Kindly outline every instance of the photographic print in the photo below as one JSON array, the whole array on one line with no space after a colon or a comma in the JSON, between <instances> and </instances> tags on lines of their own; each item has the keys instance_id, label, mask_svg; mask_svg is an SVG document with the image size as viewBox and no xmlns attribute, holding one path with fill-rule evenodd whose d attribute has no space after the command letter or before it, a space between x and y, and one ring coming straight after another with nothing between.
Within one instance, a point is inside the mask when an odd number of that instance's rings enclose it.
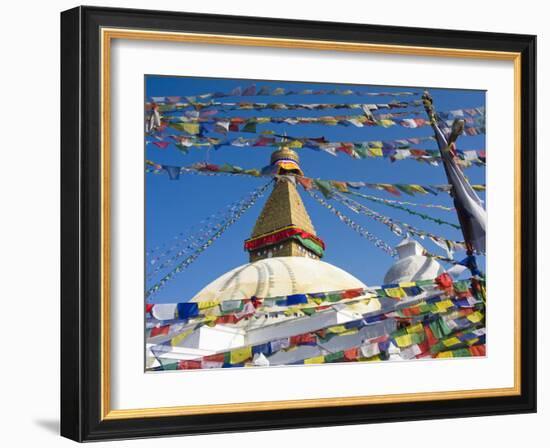
<instances>
[{"instance_id":1,"label":"photographic print","mask_svg":"<svg viewBox=\"0 0 550 448\"><path fill-rule=\"evenodd\" d=\"M536 259L536 36L485 32L90 7L76 7L61 14L61 435L82 441L314 427L536 412ZM498 165L486 157L488 146L499 155Z\"/></svg>"},{"instance_id":2,"label":"photographic print","mask_svg":"<svg viewBox=\"0 0 550 448\"><path fill-rule=\"evenodd\" d=\"M486 356L486 206L485 202L486 162L485 91L423 86L393 86L146 75L144 108L145 214L145 371L154 372L173 370L268 367L333 363L439 361L450 358Z\"/></svg>"}]
</instances>

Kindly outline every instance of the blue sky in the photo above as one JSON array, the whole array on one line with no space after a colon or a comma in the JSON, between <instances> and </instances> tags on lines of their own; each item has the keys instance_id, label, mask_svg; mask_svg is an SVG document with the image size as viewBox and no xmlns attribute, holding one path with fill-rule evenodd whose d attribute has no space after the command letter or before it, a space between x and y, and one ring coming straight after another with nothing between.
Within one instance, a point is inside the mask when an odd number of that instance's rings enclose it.
<instances>
[{"instance_id":1,"label":"blue sky","mask_svg":"<svg viewBox=\"0 0 550 448\"><path fill-rule=\"evenodd\" d=\"M175 243L175 235L199 232L202 220L266 183L268 179L245 176L212 176L184 175L172 181L165 175L145 174L146 188L145 238L147 250L161 247L161 252ZM390 183L447 184L443 166L435 167L409 159L393 163L387 158L354 159L344 154L335 157L321 151L305 148L298 151L305 176L339 180ZM243 241L248 237L266 199L268 193L190 266L180 273L149 301L158 303L187 301L208 283L229 270L248 262L248 255L243 248ZM324 260L349 272L368 285L380 285L386 272L394 261L391 257L354 232L300 189L301 195L318 234L327 245ZM252 84L289 89L351 89L364 92L412 91L421 93L425 87L395 87L362 85L305 83L232 79L172 77L149 75L145 77L145 98L156 96L188 96L220 91L227 92L238 86L246 87ZM271 152L275 149L270 147L242 148L223 146L217 150L195 147L185 156L172 145L164 150L148 143L145 147L145 158L166 165L186 165L206 161L217 164L230 163L246 168L260 168L268 165ZM388 128L343 126L263 124L256 131L271 130L291 136L325 137L329 141L351 141L386 140L433 135L430 127L412 129L396 126ZM420 97L380 97L320 95L246 96L245 101L300 103L387 103L393 100L409 101ZM485 91L445 89L429 89L437 109L441 111L485 106ZM463 240L460 230L433 223L392 208L358 199L371 209L419 228L450 239ZM359 115L358 109L297 110L275 111L271 110L228 112L224 116L292 116ZM385 226L363 215L356 214L332 201L346 215L392 246L401 240ZM451 197L445 194L395 197L386 193L362 188L362 193L390 199L452 206ZM485 135L460 137L458 141L458 149L485 149ZM456 213L412 206L411 209L457 223ZM473 166L465 171L471 183L485 183L485 168ZM425 239L422 243L430 252L445 255L430 240ZM429 141L413 147L425 149L436 149L436 142ZM249 133L230 133L229 137L254 137ZM227 97L224 101L243 100L243 97ZM147 283L147 288L154 284L156 277ZM464 253L456 253L455 257L460 260Z\"/></svg>"}]
</instances>

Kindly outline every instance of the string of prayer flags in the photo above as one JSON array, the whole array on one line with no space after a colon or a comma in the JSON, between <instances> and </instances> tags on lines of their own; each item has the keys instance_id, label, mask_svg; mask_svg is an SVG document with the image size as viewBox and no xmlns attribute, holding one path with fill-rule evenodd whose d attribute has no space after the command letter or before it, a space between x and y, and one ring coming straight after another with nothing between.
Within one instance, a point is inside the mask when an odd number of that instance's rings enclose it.
<instances>
[{"instance_id":1,"label":"string of prayer flags","mask_svg":"<svg viewBox=\"0 0 550 448\"><path fill-rule=\"evenodd\" d=\"M306 190L316 189L322 192L325 192L327 197L330 197L334 188L343 191L343 188L348 189L353 189L368 188L389 193L395 196L401 196L403 192L408 195L413 196L418 194L423 195L431 194L436 196L440 193L450 193L451 189L450 185L391 184L387 183L374 183L355 181L327 180L307 178L307 177L293 175L298 183L303 186ZM206 163L200 163L189 166L184 166L180 167L180 173L195 172L238 175L247 175L255 177L272 176L270 167L262 170L256 169L245 169L228 163L221 165ZM146 162L147 167L152 167L153 169L147 168L149 173L156 174L166 173L165 166L148 160ZM486 186L483 184L475 184L471 187L477 191L485 191Z\"/></svg>"},{"instance_id":2,"label":"string of prayer flags","mask_svg":"<svg viewBox=\"0 0 550 448\"><path fill-rule=\"evenodd\" d=\"M454 329L458 329L463 330L472 325L472 322L463 316L471 316L474 324L482 320L482 315L477 311L473 311L469 309L457 313L458 305L454 306L447 300L431 301L429 305L425 301L413 307L420 307L425 308L423 316L445 313L451 310L454 312L442 317L445 320L439 324L444 330L442 334L447 334ZM179 323L168 325L157 325L151 329L150 337L169 334L173 344L173 335L183 331L187 332L191 328L199 328L198 325L205 322L195 320L194 327L184 326ZM326 330L323 337L325 341L331 338L325 334L334 334L345 335L355 334L357 329L364 324L363 320L356 320L343 325L337 325ZM183 304L170 304L171 313L169 313L172 319L185 319L188 314L196 317L197 304L199 310L202 305L198 302L185 308L186 312L181 312ZM310 344L312 341L312 336L309 334L298 337L296 336L290 337L291 345L299 345ZM391 313L385 313L386 319L403 313L406 317L417 316L420 314L408 312L409 308L405 309ZM162 314L167 315L166 311L160 310L155 310L154 315ZM409 327L407 331L409 332L418 330L418 325ZM444 303L446 306L435 307L439 303ZM161 308L165 305L153 305L157 308ZM367 319L366 323L371 323L376 321ZM434 327L434 331L439 334L441 332ZM466 308L471 308L474 305L467 305ZM225 324L227 323L225 319L220 321ZM452 298L451 302L455 303L456 299ZM229 322L236 324L238 320ZM260 314L266 311L260 310ZM326 293L328 296L333 294ZM250 305L250 301L246 304ZM465 305L461 305L463 309ZM285 306L281 304L278 306Z\"/></svg>"},{"instance_id":3,"label":"string of prayer flags","mask_svg":"<svg viewBox=\"0 0 550 448\"><path fill-rule=\"evenodd\" d=\"M422 100L416 100L407 102L394 100L388 103L287 103L238 101L221 101L211 100L204 102L181 102L168 104L164 103L147 103L145 107L146 111L156 110L157 114L162 113L163 117L174 117L175 114L182 113L187 117L192 118L200 118L215 117L221 113L243 110L243 111L290 110L305 110L307 111L347 109L363 111L367 117L374 117L373 111L388 110L412 108L412 110L400 112L392 112L389 116L406 115L417 115L424 112L415 109L423 105ZM379 113L375 115L381 118L385 118L386 113ZM480 115L480 111L474 111L474 115L469 116Z\"/></svg>"},{"instance_id":4,"label":"string of prayer flags","mask_svg":"<svg viewBox=\"0 0 550 448\"><path fill-rule=\"evenodd\" d=\"M188 254L200 248L204 243L210 239L211 235L221 228L252 201L256 200L257 191L253 191L248 195L228 205L220 211L200 221L198 228L191 228L188 235L184 237L184 233L182 232L175 236L173 244L164 248L163 252L148 251L147 268L147 280L151 280L156 275L160 272L168 268L179 259Z\"/></svg>"},{"instance_id":5,"label":"string of prayer flags","mask_svg":"<svg viewBox=\"0 0 550 448\"><path fill-rule=\"evenodd\" d=\"M157 105L162 104L176 104L181 101L186 101L190 103L195 103L199 101L214 98L249 96L264 96L317 95L335 95L350 96L354 95L359 96L375 97L384 96L394 97L405 96L420 96L419 92L406 91L398 92L373 92L360 90L346 89L302 89L298 90L279 87L273 87L265 85L258 89L255 83L245 87L237 87L228 92L211 92L198 95L188 96L153 96L149 99Z\"/></svg>"},{"instance_id":6,"label":"string of prayer flags","mask_svg":"<svg viewBox=\"0 0 550 448\"><path fill-rule=\"evenodd\" d=\"M286 145L294 149L307 148L324 152L336 156L340 153L344 153L355 159L374 158L387 158L393 162L411 159L434 166L438 166L441 159L438 149L425 149L417 147L423 142L435 140L433 136L420 137L386 141L366 141L360 142L328 141L322 137L299 137L271 136L263 135L252 137L241 137L236 138L205 136L198 133L194 134L188 133L184 135L168 135L169 140L165 140L161 145L156 143L161 136L156 136L154 140L146 140L164 150L172 142L182 153L187 153L191 147L218 148L224 146L232 146L241 148L276 147ZM486 161L486 152L482 150L456 150L455 157L459 165L463 168L474 166L484 166ZM224 123L220 123L220 130L229 131L230 124L226 127Z\"/></svg>"},{"instance_id":7,"label":"string of prayer flags","mask_svg":"<svg viewBox=\"0 0 550 448\"><path fill-rule=\"evenodd\" d=\"M309 117L304 116L288 117L278 117L280 116L246 118L238 117L218 118L214 117L196 118L181 116L164 122L170 128L192 135L199 134L204 126L207 131L223 134L230 132L256 132L256 126L268 124L303 125L310 124L332 126L352 126L360 128L378 126L385 128L396 126L413 129L430 126L430 120L423 118L399 118L401 114L385 114L383 119L376 115L370 118L365 115L347 115L339 116L333 115ZM471 135L485 134L485 126L484 117L465 119L464 133ZM452 126L452 119L448 125Z\"/></svg>"},{"instance_id":8,"label":"string of prayer flags","mask_svg":"<svg viewBox=\"0 0 550 448\"><path fill-rule=\"evenodd\" d=\"M276 103L221 103L217 102L199 103L181 103L170 105L163 105L159 103L148 103L145 110L150 112L146 120L146 131L150 132L156 127L162 127L162 120L174 123L181 122L191 122L200 123L224 121L238 125L250 123L277 123L300 124L318 122L331 125L338 124L352 124L361 128L365 123L387 127L398 124L408 128L415 128L428 125L430 121L423 118L409 118L399 119L399 117L410 115L414 116L423 113L419 110L415 110L381 113L373 114L374 110L385 109L406 108L410 106L417 107L422 105L422 101L418 100L411 103L396 102L379 104L354 104L350 103L336 104L310 104L304 103L298 104ZM312 110L343 109L359 109L364 113L357 115L295 116L263 116L247 117L223 116L217 115L221 112L243 109L248 110L272 109L277 110ZM483 107L469 109L462 109L438 113L441 121L451 127L453 119L460 118L467 127L485 126L485 111ZM217 108L213 110L203 110L213 106ZM184 110L191 106L196 110Z\"/></svg>"},{"instance_id":9,"label":"string of prayer flags","mask_svg":"<svg viewBox=\"0 0 550 448\"><path fill-rule=\"evenodd\" d=\"M205 230L220 226L220 223L226 220L228 216L238 209L248 200L250 195L240 200L229 204L223 209L206 217L200 221L196 227L191 227L189 230L181 232L174 236L171 243L153 247L146 249L147 265L153 266L157 266L166 258L176 253L180 250L185 251L192 248L196 244L196 240L200 240L201 235L199 230Z\"/></svg>"},{"instance_id":10,"label":"string of prayer flags","mask_svg":"<svg viewBox=\"0 0 550 448\"><path fill-rule=\"evenodd\" d=\"M418 229L410 224L380 214L355 201L348 198L339 193L335 193L332 197L340 203L344 205L354 212L363 214L387 226L392 232L398 236L403 236L403 232L417 236L422 239L427 237L431 240L455 249L465 249L465 243L461 241L455 241L447 239L423 230Z\"/></svg>"},{"instance_id":11,"label":"string of prayer flags","mask_svg":"<svg viewBox=\"0 0 550 448\"><path fill-rule=\"evenodd\" d=\"M191 264L208 248L230 227L250 208L255 204L258 199L264 195L271 183L271 181L255 191L256 193L251 200L232 217L213 233L207 241L203 245L196 249L193 253L186 257L172 270L146 291L145 297L148 299L155 294L161 289L178 274L188 267Z\"/></svg>"},{"instance_id":12,"label":"string of prayer flags","mask_svg":"<svg viewBox=\"0 0 550 448\"><path fill-rule=\"evenodd\" d=\"M393 257L397 255L396 250L379 238L374 235L366 229L355 222L328 203L323 199L311 191L306 190L310 195L314 199L334 214L343 222L359 234L364 237L389 255Z\"/></svg>"},{"instance_id":13,"label":"string of prayer flags","mask_svg":"<svg viewBox=\"0 0 550 448\"><path fill-rule=\"evenodd\" d=\"M249 101L243 100L239 101L219 100L198 101L192 102L188 101L180 96L178 101L166 101L166 98L156 97L157 101L164 99L164 101L148 102L145 105L145 110L150 111L156 109L163 113L176 112L191 108L195 109L187 112L196 116L210 116L214 115L219 111L208 108L215 108L221 110L261 110L265 109L276 110L313 110L336 109L367 109L371 111L390 109L400 109L412 107L419 107L423 105L422 100L402 101L404 100L393 100L388 103L315 103L267 102ZM449 111L448 114L460 113L470 116L478 115L482 113L482 109L467 109L460 111ZM450 115L444 118L452 118Z\"/></svg>"},{"instance_id":14,"label":"string of prayer flags","mask_svg":"<svg viewBox=\"0 0 550 448\"><path fill-rule=\"evenodd\" d=\"M447 211L452 211L454 208L436 204L424 204L393 200L382 198L375 196L362 194L354 191L347 190L346 193L369 200L369 201L386 205L390 207L402 210L412 215L418 216L424 219L430 220L440 224L446 224L456 228L457 225L416 211L412 210L407 206L423 207L428 208L435 208Z\"/></svg>"},{"instance_id":15,"label":"string of prayer flags","mask_svg":"<svg viewBox=\"0 0 550 448\"><path fill-rule=\"evenodd\" d=\"M223 144L242 147L250 147L274 145L278 146L283 145L288 145L294 149L304 148L308 147L314 149L327 151L334 155L338 153L337 149L342 146L347 145L353 145L353 154L349 154L356 158L363 158L371 156L389 157L393 155L395 150L403 150L407 149L411 150L411 156L416 156L410 146L417 145L435 140L435 136L423 136L419 137L403 138L395 140L380 140L353 142L332 142L327 140L323 137L299 137L273 134L270 138L263 136L251 138L240 137L236 139L229 140ZM430 150L434 152L418 153L422 157L427 155L436 157L440 154L438 150ZM260 144L259 140L264 140L266 143ZM377 151L371 153L368 151Z\"/></svg>"},{"instance_id":16,"label":"string of prayer flags","mask_svg":"<svg viewBox=\"0 0 550 448\"><path fill-rule=\"evenodd\" d=\"M399 293L395 295L394 299L399 300L418 296L426 291L437 291L436 282L432 281L407 282L382 286L378 288L355 288L338 291L322 292L303 294L294 294L282 297L266 298L255 297L230 300L216 300L193 302L150 304L146 304L146 313L152 321L163 322L182 321L198 323L208 321L218 322L212 317L224 317L233 316L237 319L229 323L235 323L244 318L268 314L273 316L278 313L306 311L308 315L323 311L337 304L350 304L363 303L368 304L372 298L386 297L392 293L385 290L400 289ZM174 329L181 329L181 323L176 323ZM352 328L347 324L346 329Z\"/></svg>"},{"instance_id":17,"label":"string of prayer flags","mask_svg":"<svg viewBox=\"0 0 550 448\"><path fill-rule=\"evenodd\" d=\"M222 116L211 113L199 113L195 111L186 111L181 115L177 116L173 113L164 112L161 118L170 122L191 122L202 123L223 121L237 125L271 123L286 123L291 124L318 123L331 125L348 123L358 127L365 125L380 125L386 127L398 124L409 129L428 125L430 121L423 118L399 118L405 116L413 116L425 113L419 110L391 112L373 114L370 105L363 104L355 106L365 113L358 115L333 115L311 116L262 116L248 117ZM484 125L484 109L478 108L471 116L462 118L466 126L477 126ZM327 109L334 105L316 105L316 109ZM280 110L288 109L285 104L278 104L276 108ZM307 105L302 104L299 108L306 109ZM347 108L352 105L341 105ZM390 108L389 104L383 106ZM377 109L378 109L377 105L372 105ZM457 113L462 111L458 109Z\"/></svg>"}]
</instances>

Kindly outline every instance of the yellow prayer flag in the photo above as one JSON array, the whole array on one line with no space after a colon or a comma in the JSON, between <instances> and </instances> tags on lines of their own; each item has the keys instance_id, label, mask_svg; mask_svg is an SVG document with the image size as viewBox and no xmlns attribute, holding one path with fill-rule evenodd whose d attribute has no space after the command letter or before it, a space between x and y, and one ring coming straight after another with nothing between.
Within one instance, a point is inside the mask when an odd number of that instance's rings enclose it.
<instances>
[{"instance_id":1,"label":"yellow prayer flag","mask_svg":"<svg viewBox=\"0 0 550 448\"><path fill-rule=\"evenodd\" d=\"M182 125L184 131L190 134L198 134L200 130L200 125L197 123L183 123L183 127Z\"/></svg>"},{"instance_id":2,"label":"yellow prayer flag","mask_svg":"<svg viewBox=\"0 0 550 448\"><path fill-rule=\"evenodd\" d=\"M438 358L453 358L453 356L452 351L444 351L439 353L435 356Z\"/></svg>"},{"instance_id":3,"label":"yellow prayer flag","mask_svg":"<svg viewBox=\"0 0 550 448\"><path fill-rule=\"evenodd\" d=\"M197 301L199 310L201 310L214 307L218 305L219 303L219 301L201 301L199 302L198 303Z\"/></svg>"},{"instance_id":4,"label":"yellow prayer flag","mask_svg":"<svg viewBox=\"0 0 550 448\"><path fill-rule=\"evenodd\" d=\"M411 184L410 187L413 191L423 194L427 194L428 193L422 186L414 184Z\"/></svg>"},{"instance_id":5,"label":"yellow prayer flag","mask_svg":"<svg viewBox=\"0 0 550 448\"><path fill-rule=\"evenodd\" d=\"M189 336L193 331L193 329L186 330L188 331L183 332L176 336L171 339L171 344L172 346L176 346Z\"/></svg>"},{"instance_id":6,"label":"yellow prayer flag","mask_svg":"<svg viewBox=\"0 0 550 448\"><path fill-rule=\"evenodd\" d=\"M423 327L422 323L419 323L406 328L407 332L407 333L411 334L412 333L418 333L424 331L424 327Z\"/></svg>"},{"instance_id":7,"label":"yellow prayer flag","mask_svg":"<svg viewBox=\"0 0 550 448\"><path fill-rule=\"evenodd\" d=\"M337 334L346 332L347 330L347 328L343 325L339 325L337 326L331 327L327 329L328 334L329 333L333 333Z\"/></svg>"},{"instance_id":8,"label":"yellow prayer flag","mask_svg":"<svg viewBox=\"0 0 550 448\"><path fill-rule=\"evenodd\" d=\"M410 334L406 334L406 335L399 336L395 338L395 341L400 348L407 347L413 344L412 338Z\"/></svg>"},{"instance_id":9,"label":"yellow prayer flag","mask_svg":"<svg viewBox=\"0 0 550 448\"><path fill-rule=\"evenodd\" d=\"M477 323L481 321L483 319L483 315L481 312L477 311L467 316L467 319L473 323Z\"/></svg>"},{"instance_id":10,"label":"yellow prayer flag","mask_svg":"<svg viewBox=\"0 0 550 448\"><path fill-rule=\"evenodd\" d=\"M398 287L396 288L387 288L384 290L387 295L392 298L402 298L406 296L405 292L402 288Z\"/></svg>"},{"instance_id":11,"label":"yellow prayer flag","mask_svg":"<svg viewBox=\"0 0 550 448\"><path fill-rule=\"evenodd\" d=\"M437 302L435 304L437 311L438 312L443 312L447 310L449 308L453 306L453 302L450 300L448 299L443 301Z\"/></svg>"},{"instance_id":12,"label":"yellow prayer flag","mask_svg":"<svg viewBox=\"0 0 550 448\"><path fill-rule=\"evenodd\" d=\"M388 119L383 119L376 122L381 126L386 128L388 127L396 125L394 124L396 123L392 120Z\"/></svg>"},{"instance_id":13,"label":"yellow prayer flag","mask_svg":"<svg viewBox=\"0 0 550 448\"><path fill-rule=\"evenodd\" d=\"M331 181L331 185L341 192L349 192L348 187L346 182L335 181Z\"/></svg>"},{"instance_id":14,"label":"yellow prayer flag","mask_svg":"<svg viewBox=\"0 0 550 448\"><path fill-rule=\"evenodd\" d=\"M461 343L460 339L459 339L456 337L452 337L442 341L445 346L447 347L451 347L453 346Z\"/></svg>"},{"instance_id":15,"label":"yellow prayer flag","mask_svg":"<svg viewBox=\"0 0 550 448\"><path fill-rule=\"evenodd\" d=\"M399 287L404 288L408 287L412 287L416 286L416 283L414 282L401 282L400 284L399 282Z\"/></svg>"},{"instance_id":16,"label":"yellow prayer flag","mask_svg":"<svg viewBox=\"0 0 550 448\"><path fill-rule=\"evenodd\" d=\"M324 356L319 356L310 358L304 360L304 364L317 364L324 363Z\"/></svg>"},{"instance_id":17,"label":"yellow prayer flag","mask_svg":"<svg viewBox=\"0 0 550 448\"><path fill-rule=\"evenodd\" d=\"M340 333L339 336L347 336L357 334L359 330L358 328L354 328L347 331Z\"/></svg>"},{"instance_id":18,"label":"yellow prayer flag","mask_svg":"<svg viewBox=\"0 0 550 448\"><path fill-rule=\"evenodd\" d=\"M320 117L319 122L323 123L326 125L336 125L338 124L338 120L333 117L327 116L329 117Z\"/></svg>"},{"instance_id":19,"label":"yellow prayer flag","mask_svg":"<svg viewBox=\"0 0 550 448\"><path fill-rule=\"evenodd\" d=\"M206 318L202 321L206 324L205 325L212 327L216 325L216 321L218 317L217 315L212 315L205 317Z\"/></svg>"},{"instance_id":20,"label":"yellow prayer flag","mask_svg":"<svg viewBox=\"0 0 550 448\"><path fill-rule=\"evenodd\" d=\"M383 153L382 148L376 147L370 147L368 151L370 156L375 157L382 157L383 155Z\"/></svg>"},{"instance_id":21,"label":"yellow prayer flag","mask_svg":"<svg viewBox=\"0 0 550 448\"><path fill-rule=\"evenodd\" d=\"M293 314L297 314L302 315L301 309L298 307L297 306L289 308L283 312L287 316L292 316Z\"/></svg>"},{"instance_id":22,"label":"yellow prayer flag","mask_svg":"<svg viewBox=\"0 0 550 448\"><path fill-rule=\"evenodd\" d=\"M230 353L230 363L233 364L238 364L252 357L252 349L249 345L248 347L245 347L233 350Z\"/></svg>"}]
</instances>

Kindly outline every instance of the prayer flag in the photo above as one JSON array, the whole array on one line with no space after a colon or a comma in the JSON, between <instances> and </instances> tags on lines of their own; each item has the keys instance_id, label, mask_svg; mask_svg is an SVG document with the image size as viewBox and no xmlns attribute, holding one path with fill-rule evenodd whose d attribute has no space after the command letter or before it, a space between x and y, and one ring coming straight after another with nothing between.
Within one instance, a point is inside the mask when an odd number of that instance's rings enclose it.
<instances>
[{"instance_id":1,"label":"prayer flag","mask_svg":"<svg viewBox=\"0 0 550 448\"><path fill-rule=\"evenodd\" d=\"M232 350L230 353L230 363L233 364L238 364L252 357L252 350L250 346L249 346L241 348Z\"/></svg>"}]
</instances>

